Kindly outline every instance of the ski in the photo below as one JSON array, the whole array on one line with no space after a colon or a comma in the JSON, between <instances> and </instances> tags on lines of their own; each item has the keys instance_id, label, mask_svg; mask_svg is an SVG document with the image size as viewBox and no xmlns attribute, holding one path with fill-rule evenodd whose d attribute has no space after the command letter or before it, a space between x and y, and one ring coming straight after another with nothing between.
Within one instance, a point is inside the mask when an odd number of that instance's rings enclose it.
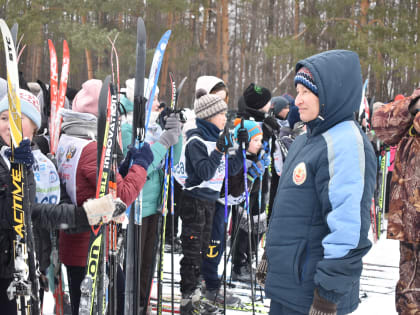
<instances>
[{"instance_id":1,"label":"ski","mask_svg":"<svg viewBox=\"0 0 420 315\"><path fill-rule=\"evenodd\" d=\"M60 81L60 86L58 90L58 67L56 51L52 42L49 38L48 42L50 57L50 109L51 109L49 130L50 138L50 153L54 158L57 150L61 126L62 118L58 115L58 111L64 107L69 71L70 56L69 55L69 50L66 40L63 41L63 60ZM57 231L54 231L52 237L52 248L53 256L52 263L54 271L54 291L53 295L55 300L55 313L60 315L64 314L64 293L62 283L62 279L61 262L59 261L58 248L58 235Z\"/></svg>"},{"instance_id":2,"label":"ski","mask_svg":"<svg viewBox=\"0 0 420 315\"><path fill-rule=\"evenodd\" d=\"M162 312L169 312L180 313L180 307L179 307L181 299L178 295L173 301L170 297L164 297L162 299L163 303L162 308ZM229 310L245 312L253 312L252 307L252 303L247 302L243 302L236 306L231 306L227 305L225 309ZM255 313L262 314L268 314L269 306L258 303L254 304L255 309ZM151 297L152 303L151 301L152 310L158 310L157 302L157 298ZM223 308L223 304L216 303L215 305ZM224 310L219 308L219 314L223 314ZM213 304L213 301L210 301L204 298L201 299ZM175 307L171 306L172 303L175 303Z\"/></svg>"},{"instance_id":3,"label":"ski","mask_svg":"<svg viewBox=\"0 0 420 315\"><path fill-rule=\"evenodd\" d=\"M108 280L106 274L105 263L106 225L101 223L97 226L91 226L91 236L86 268L86 275L81 284L81 295L79 309L79 315L94 314L104 314L106 310L105 297L105 290ZM115 98L111 98L110 87L111 76L107 76L100 91L98 106L98 134L97 138L98 150L97 154L98 164L96 198L99 198L107 194L111 185L110 180L112 176L112 168L113 150L115 146L117 126L117 104Z\"/></svg>"},{"instance_id":4,"label":"ski","mask_svg":"<svg viewBox=\"0 0 420 315\"><path fill-rule=\"evenodd\" d=\"M109 286L108 291L110 292L106 295L108 298L108 314L113 315L117 314L117 302L118 292L117 288L119 259L118 253L121 246L122 240L121 230L115 221L111 221L109 225L108 242L109 240L109 264L108 262L109 270ZM119 63L118 54L115 46L115 42L118 36L117 34L113 41L108 37L112 47L111 54L111 58L112 78L113 86L111 89L111 98L116 100L119 108L120 101L119 96L120 85L119 68ZM117 161L116 150L114 147L113 154L113 170L112 175L117 174ZM118 142L122 144L120 129L120 120L118 116L117 123L118 123L116 135L118 135ZM116 177L111 179L114 184L112 190L114 197L116 197ZM113 58L115 58L116 63L117 79L115 82Z\"/></svg>"},{"instance_id":5,"label":"ski","mask_svg":"<svg viewBox=\"0 0 420 315\"><path fill-rule=\"evenodd\" d=\"M143 19L138 18L138 35L136 51L136 73L134 94L133 135L132 143L138 148L142 146L149 123L151 111L162 62L164 54L171 32L170 30L165 33L160 40L155 51L150 71L148 85L143 94L144 82L145 41L146 37ZM139 250L141 246L142 192L140 193L129 209L129 223L127 233L127 241L126 278L130 280L126 284L125 312L131 314L140 314L140 274L141 258L139 255ZM133 311L129 310L134 307ZM130 275L133 275L132 280ZM145 118L146 110L147 114Z\"/></svg>"},{"instance_id":6,"label":"ski","mask_svg":"<svg viewBox=\"0 0 420 315\"><path fill-rule=\"evenodd\" d=\"M163 196L162 219L162 223L160 231L160 254L159 258L158 279L158 293L157 314L162 314L162 297L163 289L162 291L164 252L165 244L166 228L166 224L168 209L168 197L169 189L171 189L171 208L172 220L174 215L173 192L173 149L172 146L166 154L165 159L164 184ZM169 73L172 90L171 97L171 109L173 112L175 108L176 92L176 86L171 73ZM173 283L173 250L172 253L171 257L172 275L172 285ZM172 236L172 249L173 249L173 234ZM173 284L172 286L172 295L173 293ZM173 310L173 304L172 307Z\"/></svg>"},{"instance_id":7,"label":"ski","mask_svg":"<svg viewBox=\"0 0 420 315\"><path fill-rule=\"evenodd\" d=\"M61 70L60 85L58 89L58 66L55 48L50 38L48 41L50 56L50 99L51 113L49 130L50 138L50 153L54 156L57 150L61 126L62 119L60 115L58 115L59 110L64 107L69 72L70 58L68 45L65 39L63 42L63 61Z\"/></svg>"},{"instance_id":8,"label":"ski","mask_svg":"<svg viewBox=\"0 0 420 315\"><path fill-rule=\"evenodd\" d=\"M380 188L378 192L379 194L378 200L378 204L376 208L376 217L377 221L376 225L377 239L381 239L380 238L382 232L385 212L386 189L386 182L388 162L388 157L389 147L384 145L380 157L380 165L381 179Z\"/></svg>"},{"instance_id":9,"label":"ski","mask_svg":"<svg viewBox=\"0 0 420 315\"><path fill-rule=\"evenodd\" d=\"M127 209L129 220L127 228L127 243L125 273L126 278L125 289L124 314L131 314L138 315L140 310L139 300L138 295L140 287L140 258L137 251L140 246L140 227L135 225L135 215L134 206ZM132 144L134 145L137 138L137 129L144 129L144 101L143 97L146 54L146 32L144 22L142 18L138 18L137 23L136 63L135 84L135 98L134 103Z\"/></svg>"},{"instance_id":10,"label":"ski","mask_svg":"<svg viewBox=\"0 0 420 315\"><path fill-rule=\"evenodd\" d=\"M160 72L161 65L163 61L164 54L171 32L169 29L161 38L156 48L149 73L148 84L144 94L147 100L146 104L147 114L145 122L145 131L147 131L150 119L150 116L156 88ZM135 203L136 207L136 217L141 218L141 210L139 210L141 203L142 195L142 191L138 196ZM158 228L157 231L158 235L157 250L159 250L159 232L161 229L162 220L159 220ZM150 279L151 286L148 286L149 290L150 291L146 292L147 302L148 304L152 283ZM153 263L153 273L156 266L156 260Z\"/></svg>"},{"instance_id":11,"label":"ski","mask_svg":"<svg viewBox=\"0 0 420 315\"><path fill-rule=\"evenodd\" d=\"M6 59L9 112L9 122L10 126L12 155L11 160L11 179L14 188L11 198L13 202L12 210L14 239L13 237L13 246L14 268L13 279L7 290L8 299L16 299L18 314L39 314L39 287L35 253L35 249L31 223L31 213L28 190L28 187L25 182L26 178L26 170L24 165L15 163L13 161L14 148L18 147L23 137L22 133L21 108L20 101L18 96L19 84L19 80L17 60L14 40L6 23L3 19L0 19L0 27L2 34Z\"/></svg>"}]
</instances>

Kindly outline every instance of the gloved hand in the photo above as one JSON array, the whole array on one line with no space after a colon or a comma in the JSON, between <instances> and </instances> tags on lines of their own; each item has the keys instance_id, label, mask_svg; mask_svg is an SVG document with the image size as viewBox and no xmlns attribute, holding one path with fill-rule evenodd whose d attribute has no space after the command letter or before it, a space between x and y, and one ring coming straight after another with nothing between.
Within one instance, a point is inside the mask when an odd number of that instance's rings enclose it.
<instances>
[{"instance_id":1,"label":"gloved hand","mask_svg":"<svg viewBox=\"0 0 420 315\"><path fill-rule=\"evenodd\" d=\"M122 163L120 164L118 172L123 177L125 177L127 174L130 166L131 158L136 151L137 149L134 147L130 145L126 148L128 148L127 154Z\"/></svg>"},{"instance_id":2,"label":"gloved hand","mask_svg":"<svg viewBox=\"0 0 420 315\"><path fill-rule=\"evenodd\" d=\"M178 142L181 131L182 124L177 114L173 113L168 116L165 123L165 130L160 137L158 141L160 143L168 149L170 147L174 145Z\"/></svg>"},{"instance_id":3,"label":"gloved hand","mask_svg":"<svg viewBox=\"0 0 420 315\"><path fill-rule=\"evenodd\" d=\"M146 142L144 142L141 148L136 150L132 152L132 156L133 164L139 165L143 167L146 171L152 162L154 157L149 144Z\"/></svg>"},{"instance_id":4,"label":"gloved hand","mask_svg":"<svg viewBox=\"0 0 420 315\"><path fill-rule=\"evenodd\" d=\"M268 168L270 165L271 161L270 157L268 153L264 153L260 158L261 164L262 164L264 168Z\"/></svg>"},{"instance_id":5,"label":"gloved hand","mask_svg":"<svg viewBox=\"0 0 420 315\"><path fill-rule=\"evenodd\" d=\"M257 178L264 173L264 167L260 161L254 162L247 160L247 172L249 176L251 176L252 181L253 181Z\"/></svg>"},{"instance_id":6,"label":"gloved hand","mask_svg":"<svg viewBox=\"0 0 420 315\"><path fill-rule=\"evenodd\" d=\"M31 148L31 143L29 139L25 138L20 142L19 146L15 148L13 153L14 163L23 164L27 166L27 167L31 167L34 162L34 157ZM10 160L12 153L12 152L11 148L9 148L5 150L5 154L9 159Z\"/></svg>"},{"instance_id":7,"label":"gloved hand","mask_svg":"<svg viewBox=\"0 0 420 315\"><path fill-rule=\"evenodd\" d=\"M83 207L86 213L87 218L90 225L95 225L100 224L101 220L106 223L114 216L114 212L119 215L126 210L126 205L118 198L114 200L111 194L108 194L98 199L89 199L83 203Z\"/></svg>"},{"instance_id":8,"label":"gloved hand","mask_svg":"<svg viewBox=\"0 0 420 315\"><path fill-rule=\"evenodd\" d=\"M337 313L337 305L319 296L317 289L315 289L313 302L310 309L309 314L310 315L336 315Z\"/></svg>"},{"instance_id":9,"label":"gloved hand","mask_svg":"<svg viewBox=\"0 0 420 315\"><path fill-rule=\"evenodd\" d=\"M245 149L247 149L249 145L249 137L248 132L246 128L239 128L237 134L237 141L241 148L243 148L242 144L244 143L245 145Z\"/></svg>"},{"instance_id":10,"label":"gloved hand","mask_svg":"<svg viewBox=\"0 0 420 315\"><path fill-rule=\"evenodd\" d=\"M265 118L262 125L263 135L263 140L267 140L271 138L273 136L274 132L275 131L279 131L280 129L280 127L278 123L277 122L276 118L272 116L269 116Z\"/></svg>"},{"instance_id":11,"label":"gloved hand","mask_svg":"<svg viewBox=\"0 0 420 315\"><path fill-rule=\"evenodd\" d=\"M227 152L229 148L233 146L231 134L227 131L223 131L219 137L216 143L216 148L219 152L224 153L226 153Z\"/></svg>"}]
</instances>

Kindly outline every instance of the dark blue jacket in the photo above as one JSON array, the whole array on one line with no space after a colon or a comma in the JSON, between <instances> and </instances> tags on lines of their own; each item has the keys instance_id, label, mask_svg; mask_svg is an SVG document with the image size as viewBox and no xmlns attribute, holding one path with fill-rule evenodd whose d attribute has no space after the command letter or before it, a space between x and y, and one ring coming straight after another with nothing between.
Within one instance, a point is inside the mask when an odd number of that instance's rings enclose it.
<instances>
[{"instance_id":1,"label":"dark blue jacket","mask_svg":"<svg viewBox=\"0 0 420 315\"><path fill-rule=\"evenodd\" d=\"M215 150L209 153L208 149L204 143L197 139L192 139L187 145L185 151L185 157L186 171L188 176L185 185L186 188L197 186L204 181L208 181L213 178L218 168L225 166L222 162L223 153ZM194 136L197 136L205 141L216 142L221 131L213 124L205 120L197 118L196 121L197 128L187 131L187 140ZM193 197L206 200L216 201L220 195L220 191L216 191L206 188L195 188L191 190L184 189L184 193ZM229 175L236 175L242 168L243 164L242 153L238 152L234 156L229 156L228 165L228 171Z\"/></svg>"},{"instance_id":2,"label":"dark blue jacket","mask_svg":"<svg viewBox=\"0 0 420 315\"><path fill-rule=\"evenodd\" d=\"M368 239L368 232L370 224L370 211L376 176L376 161L373 149L367 138L353 119L353 112L357 110L361 100L362 90L362 79L359 59L356 53L340 50L321 53L299 62L296 67L296 71L304 65L312 73L319 92L320 116L307 124L307 133L297 138L290 148L279 183L275 199L267 237L266 251L268 260L268 271L265 289L268 297L288 307L307 314L313 299L313 292L316 287L321 296L328 300L338 304L338 314L348 313L356 309L359 302L359 281L362 270L362 258L370 249L371 243Z\"/></svg>"}]
</instances>

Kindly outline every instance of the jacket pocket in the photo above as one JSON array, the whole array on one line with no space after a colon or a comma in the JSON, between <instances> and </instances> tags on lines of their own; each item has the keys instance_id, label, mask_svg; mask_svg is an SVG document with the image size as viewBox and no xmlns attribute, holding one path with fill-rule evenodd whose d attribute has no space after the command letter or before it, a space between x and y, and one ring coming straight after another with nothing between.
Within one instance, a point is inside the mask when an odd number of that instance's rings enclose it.
<instances>
[{"instance_id":1,"label":"jacket pocket","mask_svg":"<svg viewBox=\"0 0 420 315\"><path fill-rule=\"evenodd\" d=\"M293 279L295 283L299 285L302 283L303 265L303 259L305 256L305 250L307 241L303 240L290 244L274 245L267 248L268 272L272 272L276 274L289 276Z\"/></svg>"}]
</instances>

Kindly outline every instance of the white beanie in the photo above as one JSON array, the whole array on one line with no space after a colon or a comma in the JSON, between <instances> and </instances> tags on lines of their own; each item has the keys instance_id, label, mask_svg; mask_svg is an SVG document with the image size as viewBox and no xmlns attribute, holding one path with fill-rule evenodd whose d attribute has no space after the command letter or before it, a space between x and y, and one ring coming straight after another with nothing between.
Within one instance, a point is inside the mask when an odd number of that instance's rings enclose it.
<instances>
[{"instance_id":1,"label":"white beanie","mask_svg":"<svg viewBox=\"0 0 420 315\"><path fill-rule=\"evenodd\" d=\"M218 83L221 83L225 84L223 80L217 77L213 76L199 76L196 82L195 90L196 94L198 90L202 89L206 91L208 95L211 91Z\"/></svg>"}]
</instances>

